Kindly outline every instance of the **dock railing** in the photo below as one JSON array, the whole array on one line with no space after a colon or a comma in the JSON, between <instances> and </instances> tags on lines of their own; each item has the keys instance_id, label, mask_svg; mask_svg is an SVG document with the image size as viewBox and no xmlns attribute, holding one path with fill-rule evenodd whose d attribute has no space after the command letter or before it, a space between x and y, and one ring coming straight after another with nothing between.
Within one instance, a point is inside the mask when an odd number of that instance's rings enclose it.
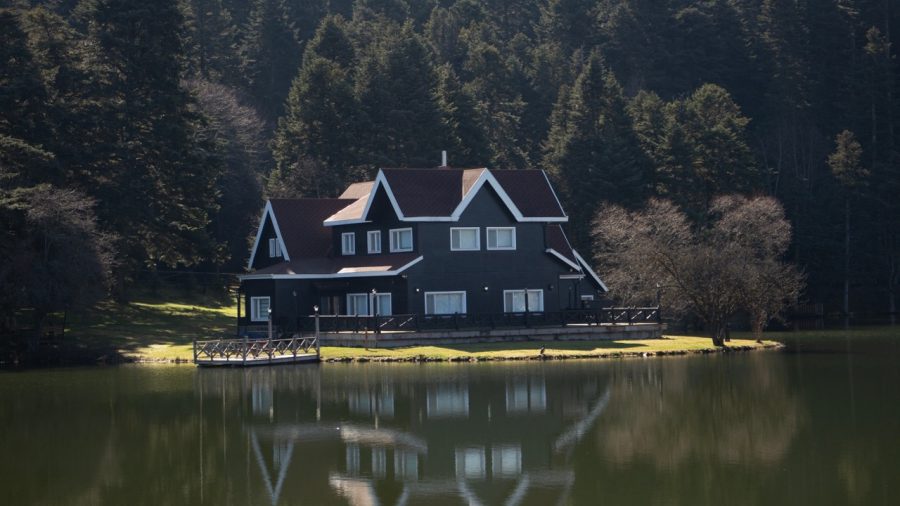
<instances>
[{"instance_id":1,"label":"dock railing","mask_svg":"<svg viewBox=\"0 0 900 506\"><path fill-rule=\"evenodd\" d=\"M406 314L372 316L366 315L318 315L321 332L371 332L376 334L387 331L401 332L406 331L412 332L485 328L523 328L547 326L586 325L628 325L654 323L661 323L661 313L659 307L610 307L594 309L576 309L548 312L543 311L430 315ZM302 331L310 331L314 323L315 315L297 318L297 328Z\"/></svg>"},{"instance_id":2,"label":"dock railing","mask_svg":"<svg viewBox=\"0 0 900 506\"><path fill-rule=\"evenodd\" d=\"M295 336L288 338L270 339L266 338L256 339L247 338L203 340L194 340L193 345L194 364L207 363L226 363L245 364L249 362L269 361L290 357L296 360L300 356L319 354L318 340L316 336L308 337Z\"/></svg>"}]
</instances>

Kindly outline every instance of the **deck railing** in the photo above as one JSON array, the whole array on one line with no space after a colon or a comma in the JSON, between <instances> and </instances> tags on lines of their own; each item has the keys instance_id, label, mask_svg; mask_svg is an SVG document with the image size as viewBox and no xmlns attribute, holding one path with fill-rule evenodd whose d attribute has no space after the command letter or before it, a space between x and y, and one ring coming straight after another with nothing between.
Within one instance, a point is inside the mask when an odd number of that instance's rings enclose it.
<instances>
[{"instance_id":1,"label":"deck railing","mask_svg":"<svg viewBox=\"0 0 900 506\"><path fill-rule=\"evenodd\" d=\"M611 307L595 309L578 309L549 312L527 312L479 313L435 315L402 314L386 316L346 315L322 315L318 317L321 332L364 332L453 330L482 328L486 329L578 325L630 325L644 323L661 323L661 313L659 307ZM301 331L310 331L314 328L315 316L298 317L297 328Z\"/></svg>"},{"instance_id":2,"label":"deck railing","mask_svg":"<svg viewBox=\"0 0 900 506\"><path fill-rule=\"evenodd\" d=\"M291 338L271 339L252 339L248 338L207 340L194 341L193 346L194 363L220 361L248 362L248 360L271 359L286 357L292 357L296 359L298 355L313 353L318 353L318 341L316 337L304 337L296 336Z\"/></svg>"}]
</instances>

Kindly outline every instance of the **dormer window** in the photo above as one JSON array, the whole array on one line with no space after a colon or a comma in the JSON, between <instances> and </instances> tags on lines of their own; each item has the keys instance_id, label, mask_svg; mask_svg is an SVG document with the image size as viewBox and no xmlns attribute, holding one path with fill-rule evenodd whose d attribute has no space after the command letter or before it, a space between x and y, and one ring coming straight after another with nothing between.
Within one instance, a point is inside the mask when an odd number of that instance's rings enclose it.
<instances>
[{"instance_id":1,"label":"dormer window","mask_svg":"<svg viewBox=\"0 0 900 506\"><path fill-rule=\"evenodd\" d=\"M402 229L390 229L390 252L408 252L413 250L413 239L412 228L406 228Z\"/></svg>"},{"instance_id":2,"label":"dormer window","mask_svg":"<svg viewBox=\"0 0 900 506\"><path fill-rule=\"evenodd\" d=\"M346 233L342 233L342 255L355 255L355 233L351 232Z\"/></svg>"},{"instance_id":3,"label":"dormer window","mask_svg":"<svg viewBox=\"0 0 900 506\"><path fill-rule=\"evenodd\" d=\"M487 227L487 250L516 250L516 231L515 227Z\"/></svg>"},{"instance_id":4,"label":"dormer window","mask_svg":"<svg viewBox=\"0 0 900 506\"><path fill-rule=\"evenodd\" d=\"M450 229L451 247L451 251L476 251L480 250L480 229L477 227L454 227Z\"/></svg>"},{"instance_id":5,"label":"dormer window","mask_svg":"<svg viewBox=\"0 0 900 506\"><path fill-rule=\"evenodd\" d=\"M269 257L272 258L281 257L282 253L280 241L276 238L270 238L268 242L269 248Z\"/></svg>"},{"instance_id":6,"label":"dormer window","mask_svg":"<svg viewBox=\"0 0 900 506\"><path fill-rule=\"evenodd\" d=\"M367 250L369 254L380 254L382 249L381 244L381 233L378 229L373 231L367 231Z\"/></svg>"}]
</instances>

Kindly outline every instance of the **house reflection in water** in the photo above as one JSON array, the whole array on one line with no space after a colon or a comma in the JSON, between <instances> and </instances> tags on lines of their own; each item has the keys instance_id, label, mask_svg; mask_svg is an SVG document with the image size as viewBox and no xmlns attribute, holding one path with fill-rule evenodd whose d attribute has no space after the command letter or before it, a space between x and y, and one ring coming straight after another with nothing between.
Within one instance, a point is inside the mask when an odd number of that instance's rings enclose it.
<instances>
[{"instance_id":1,"label":"house reflection in water","mask_svg":"<svg viewBox=\"0 0 900 506\"><path fill-rule=\"evenodd\" d=\"M456 417L468 417L469 413L469 393L467 385L444 384L430 386L427 391L427 414L429 418Z\"/></svg>"},{"instance_id":2,"label":"house reflection in water","mask_svg":"<svg viewBox=\"0 0 900 506\"><path fill-rule=\"evenodd\" d=\"M528 500L540 505L546 494L555 494L554 503L566 496L574 481L569 448L595 424L609 401L609 390L595 380L575 387L561 380L550 384L542 374L490 377L485 380L432 373L387 379L334 374L325 378L321 368L310 372L289 372L287 368L276 373L259 372L242 377L244 398L235 404L251 411L241 420L251 448L264 494L270 504L301 502L315 504L342 500L354 505L415 504L431 498L456 498L472 504L486 504L501 496L507 504ZM568 406L581 405L580 411Z\"/></svg>"}]
</instances>

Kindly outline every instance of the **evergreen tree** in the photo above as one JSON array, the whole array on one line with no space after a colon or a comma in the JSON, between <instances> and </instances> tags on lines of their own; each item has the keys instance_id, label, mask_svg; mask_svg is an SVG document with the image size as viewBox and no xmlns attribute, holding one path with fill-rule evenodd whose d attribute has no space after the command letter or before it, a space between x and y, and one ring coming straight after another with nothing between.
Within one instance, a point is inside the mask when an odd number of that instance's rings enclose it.
<instances>
[{"instance_id":1,"label":"evergreen tree","mask_svg":"<svg viewBox=\"0 0 900 506\"><path fill-rule=\"evenodd\" d=\"M361 63L356 83L357 93L364 124L363 149L363 158L366 162L380 166L435 166L442 149L451 141L441 124L441 110L434 94L436 79L427 49L412 29L411 24L406 24L399 31L388 33L376 52L366 55Z\"/></svg>"},{"instance_id":2,"label":"evergreen tree","mask_svg":"<svg viewBox=\"0 0 900 506\"><path fill-rule=\"evenodd\" d=\"M436 95L442 113L444 126L451 135L451 145L447 147L450 152L449 164L459 167L481 166L490 160L490 150L488 141L481 126L477 121L477 113L474 100L463 88L451 65L446 63L437 69L438 81Z\"/></svg>"},{"instance_id":3,"label":"evergreen tree","mask_svg":"<svg viewBox=\"0 0 900 506\"><path fill-rule=\"evenodd\" d=\"M242 74L248 90L258 105L258 109L271 121L282 113L284 101L301 61L300 47L295 38L294 30L287 15L284 0L254 0L253 7L240 50Z\"/></svg>"},{"instance_id":4,"label":"evergreen tree","mask_svg":"<svg viewBox=\"0 0 900 506\"><path fill-rule=\"evenodd\" d=\"M97 170L93 191L100 203L98 210L103 222L122 237L121 248L131 270L141 265L190 265L217 255L207 229L210 213L215 210L214 181L220 168L212 155L212 147L196 141L194 137L199 118L192 110L193 105L189 94L181 88L183 48L178 35L183 20L175 0L164 0L148 3L138 0L98 0L90 11L91 35L99 51L97 58L106 72L100 91L104 104L103 123L112 143L108 148L108 159Z\"/></svg>"},{"instance_id":5,"label":"evergreen tree","mask_svg":"<svg viewBox=\"0 0 900 506\"><path fill-rule=\"evenodd\" d=\"M323 20L314 38L308 45L300 71L293 83L285 107L286 113L279 121L274 140L274 157L276 165L269 182L269 195L333 197L340 193L348 182L350 171L355 164L359 141L358 110L350 75L350 67L354 59L353 48L341 19L329 17Z\"/></svg>"},{"instance_id":6,"label":"evergreen tree","mask_svg":"<svg viewBox=\"0 0 900 506\"><path fill-rule=\"evenodd\" d=\"M186 7L188 14L186 45L190 73L207 80L212 79L223 82L236 83L238 76L238 31L230 13L221 0L187 0Z\"/></svg>"},{"instance_id":7,"label":"evergreen tree","mask_svg":"<svg viewBox=\"0 0 900 506\"><path fill-rule=\"evenodd\" d=\"M570 218L570 236L578 247L589 245L589 224L601 203L608 202L633 206L639 204L645 195L646 175L646 162L626 111L626 105L621 88L603 62L599 52L593 51L570 91L560 96L565 99L557 104L557 108L566 111L556 113L547 143L544 165L557 183L564 197Z\"/></svg>"}]
</instances>

